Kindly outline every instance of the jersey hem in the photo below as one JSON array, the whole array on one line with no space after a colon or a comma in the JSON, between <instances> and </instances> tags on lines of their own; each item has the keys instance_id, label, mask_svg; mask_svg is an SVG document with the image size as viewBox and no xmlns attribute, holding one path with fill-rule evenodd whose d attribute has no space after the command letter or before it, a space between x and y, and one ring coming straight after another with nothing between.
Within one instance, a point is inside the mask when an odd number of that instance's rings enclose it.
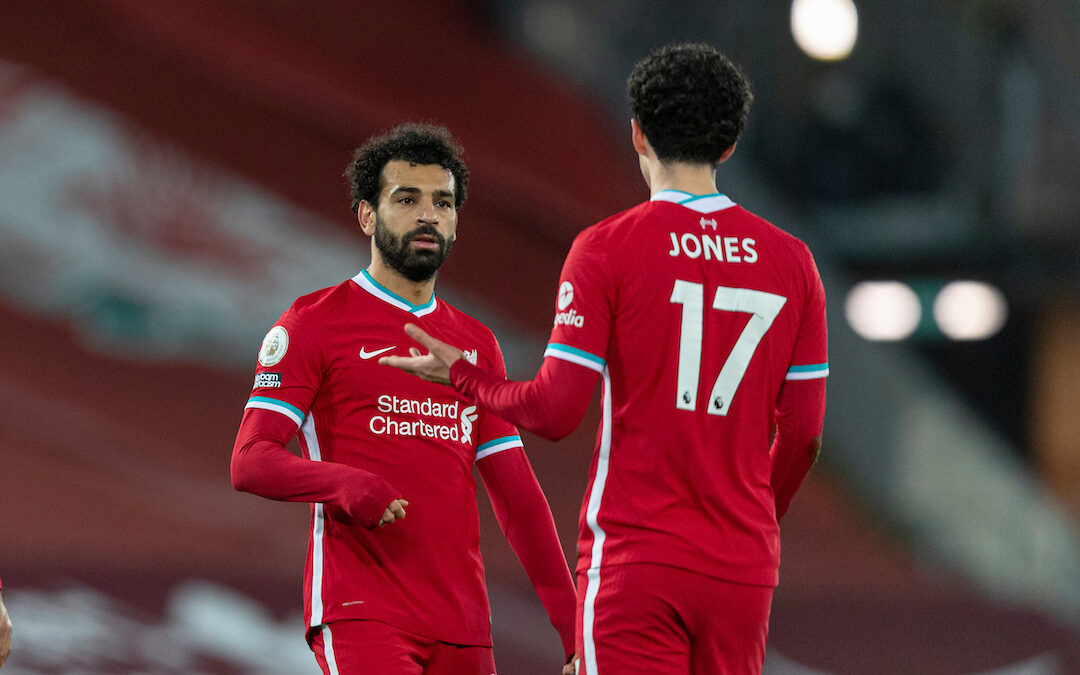
<instances>
[{"instance_id":1,"label":"jersey hem","mask_svg":"<svg viewBox=\"0 0 1080 675\"><path fill-rule=\"evenodd\" d=\"M700 566L696 566L669 561L646 559L628 560L611 563L606 561L602 562L600 570L600 580L603 584L603 570L622 565L647 564L665 566L683 570L724 581L749 585L771 587L776 587L779 583L779 570L763 574L741 574L737 572L704 570ZM575 574L586 574L593 568L579 563L575 570Z\"/></svg>"},{"instance_id":2,"label":"jersey hem","mask_svg":"<svg viewBox=\"0 0 1080 675\"><path fill-rule=\"evenodd\" d=\"M444 643L462 646L479 647L492 647L493 643L489 630L486 635L475 633L448 634L422 626L418 626L407 617L362 612L354 610L350 611L340 609L329 616L324 616L320 624L308 626L305 633L309 643L320 630L322 625L347 620L368 620L380 622L402 631L418 635L424 638Z\"/></svg>"}]
</instances>

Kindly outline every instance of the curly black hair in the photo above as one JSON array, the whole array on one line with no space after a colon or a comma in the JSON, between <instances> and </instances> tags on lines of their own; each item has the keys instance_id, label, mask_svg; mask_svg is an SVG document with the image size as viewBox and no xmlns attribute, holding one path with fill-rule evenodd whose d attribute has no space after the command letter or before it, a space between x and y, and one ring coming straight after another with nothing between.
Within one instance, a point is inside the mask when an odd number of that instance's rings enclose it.
<instances>
[{"instance_id":1,"label":"curly black hair","mask_svg":"<svg viewBox=\"0 0 1080 675\"><path fill-rule=\"evenodd\" d=\"M739 68L712 46L698 43L679 43L655 49L648 56L636 63L627 81L627 91L633 114L657 156L662 162L717 163L723 154L736 142L746 123L752 98L749 82Z\"/></svg>"},{"instance_id":2,"label":"curly black hair","mask_svg":"<svg viewBox=\"0 0 1080 675\"><path fill-rule=\"evenodd\" d=\"M357 211L362 200L376 205L381 188L382 171L387 163L395 159L418 164L438 164L453 174L455 185L455 207L460 208L466 200L469 172L462 159L463 149L446 128L438 125L413 123L404 123L384 134L371 137L355 150L352 160L344 174L349 184L353 211Z\"/></svg>"}]
</instances>

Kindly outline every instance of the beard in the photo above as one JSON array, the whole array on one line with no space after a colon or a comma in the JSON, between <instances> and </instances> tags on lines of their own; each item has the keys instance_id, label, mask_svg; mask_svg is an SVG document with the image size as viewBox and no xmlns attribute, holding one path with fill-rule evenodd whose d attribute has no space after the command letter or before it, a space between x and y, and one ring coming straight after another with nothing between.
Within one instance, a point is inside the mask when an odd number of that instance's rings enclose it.
<instances>
[{"instance_id":1,"label":"beard","mask_svg":"<svg viewBox=\"0 0 1080 675\"><path fill-rule=\"evenodd\" d=\"M446 239L433 225L422 225L404 234L399 239L391 233L383 220L376 212L375 246L385 262L394 270L411 281L417 282L430 280L443 263L452 249L454 239ZM439 245L437 250L414 250L410 245L413 240L422 234L434 237Z\"/></svg>"}]
</instances>

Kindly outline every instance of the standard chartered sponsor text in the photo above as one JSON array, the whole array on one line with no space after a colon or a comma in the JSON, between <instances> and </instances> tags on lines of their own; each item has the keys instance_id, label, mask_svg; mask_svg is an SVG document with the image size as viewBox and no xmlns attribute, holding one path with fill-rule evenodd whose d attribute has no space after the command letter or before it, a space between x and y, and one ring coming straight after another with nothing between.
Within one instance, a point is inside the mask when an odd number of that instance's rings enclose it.
<instances>
[{"instance_id":1,"label":"standard chartered sponsor text","mask_svg":"<svg viewBox=\"0 0 1080 675\"><path fill-rule=\"evenodd\" d=\"M429 397L423 400L419 400L384 394L377 399L378 410L386 415L374 415L369 422L369 429L373 434L430 438L435 439L457 441L461 440L461 430L459 422L460 401L442 402L436 401ZM445 424L434 423L419 419L403 419L393 416L405 414L446 419L453 421Z\"/></svg>"}]
</instances>

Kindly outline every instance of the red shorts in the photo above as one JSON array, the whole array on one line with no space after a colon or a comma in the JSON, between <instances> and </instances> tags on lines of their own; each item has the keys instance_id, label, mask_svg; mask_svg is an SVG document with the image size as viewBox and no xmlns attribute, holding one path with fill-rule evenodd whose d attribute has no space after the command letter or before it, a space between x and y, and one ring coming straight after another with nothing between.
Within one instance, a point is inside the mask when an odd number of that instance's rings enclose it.
<instances>
[{"instance_id":1,"label":"red shorts","mask_svg":"<svg viewBox=\"0 0 1080 675\"><path fill-rule=\"evenodd\" d=\"M324 624L310 643L324 675L496 675L492 647L483 646L463 646L437 641L404 631L375 620L349 620Z\"/></svg>"},{"instance_id":2,"label":"red shorts","mask_svg":"<svg viewBox=\"0 0 1080 675\"><path fill-rule=\"evenodd\" d=\"M763 662L773 587L728 582L678 568L655 564L640 563L619 565L601 570L598 577L587 573L578 574L577 654L580 659L578 674L597 675L669 674L726 675L760 674Z\"/></svg>"}]
</instances>

